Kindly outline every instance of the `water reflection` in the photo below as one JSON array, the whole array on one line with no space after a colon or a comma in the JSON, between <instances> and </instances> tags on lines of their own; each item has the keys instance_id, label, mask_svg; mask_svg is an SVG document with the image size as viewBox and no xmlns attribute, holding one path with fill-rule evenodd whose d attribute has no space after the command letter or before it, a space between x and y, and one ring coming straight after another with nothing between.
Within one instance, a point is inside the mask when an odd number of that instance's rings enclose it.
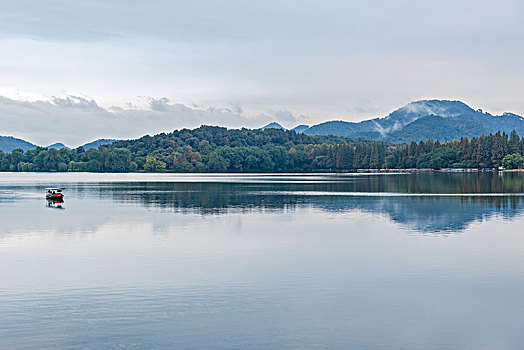
<instances>
[{"instance_id":1,"label":"water reflection","mask_svg":"<svg viewBox=\"0 0 524 350\"><path fill-rule=\"evenodd\" d=\"M383 177L369 177L362 181L334 183L292 184L241 184L219 183L162 183L108 184L97 187L97 197L108 198L121 203L135 203L148 207L166 208L178 212L188 212L207 215L237 212L294 210L309 207L331 212L339 212L360 210L368 213L385 215L395 222L421 232L438 232L461 231L468 227L472 222L484 220L496 215L510 219L522 213L524 206L523 198L519 193L485 192L486 187L468 187L469 192L451 192L434 193L427 191L438 185L433 182L426 186L420 183L410 183L413 179L402 177L389 178ZM489 181L500 191L507 190L501 183ZM389 192L376 192L388 189ZM387 180L394 180L393 185ZM396 192L400 190L407 192Z\"/></svg>"},{"instance_id":2,"label":"water reflection","mask_svg":"<svg viewBox=\"0 0 524 350\"><path fill-rule=\"evenodd\" d=\"M275 176L184 176L137 174L18 174L5 177L0 173L0 318L1 347L9 349L105 348L162 349L523 349L524 279L522 176L490 174L446 176L351 176L347 175ZM44 187L63 185L67 181L67 210L49 210L44 203ZM420 232L468 232L460 235L427 235Z\"/></svg>"},{"instance_id":3,"label":"water reflection","mask_svg":"<svg viewBox=\"0 0 524 350\"><path fill-rule=\"evenodd\" d=\"M50 199L48 199L46 200L47 204L48 209L49 208L65 210L64 201L65 200Z\"/></svg>"},{"instance_id":4,"label":"water reflection","mask_svg":"<svg viewBox=\"0 0 524 350\"><path fill-rule=\"evenodd\" d=\"M113 175L118 181L109 181L109 174L71 174L71 178L61 179L62 183L68 181L68 197L75 201L69 205L69 209L90 205L86 212L97 212L99 224L104 215L94 208L103 204L107 211L111 211L110 203L132 204L148 208L156 208L184 214L215 215L234 212L241 213L271 211L293 211L309 208L332 213L361 211L365 213L382 215L396 223L419 232L461 232L471 224L499 216L505 219L511 219L523 213L524 178L521 173L481 173L473 174L360 175L335 174L323 175L212 175L169 175L129 174ZM50 185L60 186L61 184L44 182L41 177L35 176L32 182L27 179L18 183L8 180L3 184L0 180L0 202L12 202L41 197L42 189ZM65 209L64 203L46 202L49 208Z\"/></svg>"}]
</instances>

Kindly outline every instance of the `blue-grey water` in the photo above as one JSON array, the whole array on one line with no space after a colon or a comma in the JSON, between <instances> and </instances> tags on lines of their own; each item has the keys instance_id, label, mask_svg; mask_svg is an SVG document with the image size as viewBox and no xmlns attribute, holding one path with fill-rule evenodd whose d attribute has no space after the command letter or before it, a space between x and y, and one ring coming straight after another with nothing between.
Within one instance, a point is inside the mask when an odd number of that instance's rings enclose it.
<instances>
[{"instance_id":1,"label":"blue-grey water","mask_svg":"<svg viewBox=\"0 0 524 350\"><path fill-rule=\"evenodd\" d=\"M299 175L58 174L0 173L0 349L15 349L524 349L524 178L518 173L354 175L317 174ZM46 202L44 187L66 187L64 204Z\"/></svg>"}]
</instances>

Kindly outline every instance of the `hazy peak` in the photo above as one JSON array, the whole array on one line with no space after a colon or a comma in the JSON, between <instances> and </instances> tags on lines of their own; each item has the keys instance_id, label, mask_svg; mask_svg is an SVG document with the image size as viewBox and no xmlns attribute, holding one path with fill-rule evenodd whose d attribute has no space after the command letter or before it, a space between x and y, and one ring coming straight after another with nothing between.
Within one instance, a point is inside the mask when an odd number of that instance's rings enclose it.
<instances>
[{"instance_id":1,"label":"hazy peak","mask_svg":"<svg viewBox=\"0 0 524 350\"><path fill-rule=\"evenodd\" d=\"M263 127L259 128L263 130L270 129L281 129L286 130L285 128L278 123L276 122L272 122Z\"/></svg>"},{"instance_id":2,"label":"hazy peak","mask_svg":"<svg viewBox=\"0 0 524 350\"><path fill-rule=\"evenodd\" d=\"M301 133L308 129L309 129L309 125L302 124L297 126L292 129L290 129L298 133Z\"/></svg>"},{"instance_id":3,"label":"hazy peak","mask_svg":"<svg viewBox=\"0 0 524 350\"><path fill-rule=\"evenodd\" d=\"M97 139L97 140L81 145L85 150L90 149L98 149L99 146L104 146L109 145L115 142L117 140L115 139Z\"/></svg>"},{"instance_id":4,"label":"hazy peak","mask_svg":"<svg viewBox=\"0 0 524 350\"><path fill-rule=\"evenodd\" d=\"M443 117L448 117L460 115L469 112L474 112L474 110L466 104L460 101L454 100L421 100L412 102L405 106L391 113L388 117L391 117L400 114L414 115L418 116L437 115Z\"/></svg>"},{"instance_id":5,"label":"hazy peak","mask_svg":"<svg viewBox=\"0 0 524 350\"><path fill-rule=\"evenodd\" d=\"M46 147L46 148L51 149L59 149L64 148L69 149L71 149L62 143L55 143L53 144L52 144Z\"/></svg>"}]
</instances>

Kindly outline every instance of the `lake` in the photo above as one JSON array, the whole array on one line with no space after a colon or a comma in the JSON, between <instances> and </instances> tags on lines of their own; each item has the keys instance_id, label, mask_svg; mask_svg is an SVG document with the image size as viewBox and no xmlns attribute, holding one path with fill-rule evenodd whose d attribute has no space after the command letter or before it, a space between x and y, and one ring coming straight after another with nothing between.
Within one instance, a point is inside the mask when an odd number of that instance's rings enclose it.
<instances>
[{"instance_id":1,"label":"lake","mask_svg":"<svg viewBox=\"0 0 524 350\"><path fill-rule=\"evenodd\" d=\"M0 173L0 347L7 349L391 349L524 349L524 177L518 173L438 174L220 174L164 174ZM65 202L59 205L45 201L45 187L65 187Z\"/></svg>"}]
</instances>

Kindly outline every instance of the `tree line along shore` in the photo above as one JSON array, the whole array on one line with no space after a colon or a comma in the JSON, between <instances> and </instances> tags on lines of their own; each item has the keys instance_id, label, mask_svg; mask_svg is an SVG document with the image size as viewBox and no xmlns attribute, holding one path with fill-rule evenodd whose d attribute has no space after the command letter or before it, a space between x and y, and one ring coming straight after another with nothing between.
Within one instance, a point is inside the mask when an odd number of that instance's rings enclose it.
<instances>
[{"instance_id":1,"label":"tree line along shore","mask_svg":"<svg viewBox=\"0 0 524 350\"><path fill-rule=\"evenodd\" d=\"M237 129L209 126L203 126L192 130L186 129L130 140L124 140L94 149L85 150L81 147L71 150L64 148L56 150L39 147L25 152L19 149L6 153L0 151L0 171L29 172L36 171L51 172L55 171L94 172L280 172L357 171L361 169L490 169L502 167L506 169L520 169L524 162L524 140L514 130L510 135L499 133L439 143L432 140L399 144L336 136L312 136L285 130L269 129L263 130Z\"/></svg>"}]
</instances>

